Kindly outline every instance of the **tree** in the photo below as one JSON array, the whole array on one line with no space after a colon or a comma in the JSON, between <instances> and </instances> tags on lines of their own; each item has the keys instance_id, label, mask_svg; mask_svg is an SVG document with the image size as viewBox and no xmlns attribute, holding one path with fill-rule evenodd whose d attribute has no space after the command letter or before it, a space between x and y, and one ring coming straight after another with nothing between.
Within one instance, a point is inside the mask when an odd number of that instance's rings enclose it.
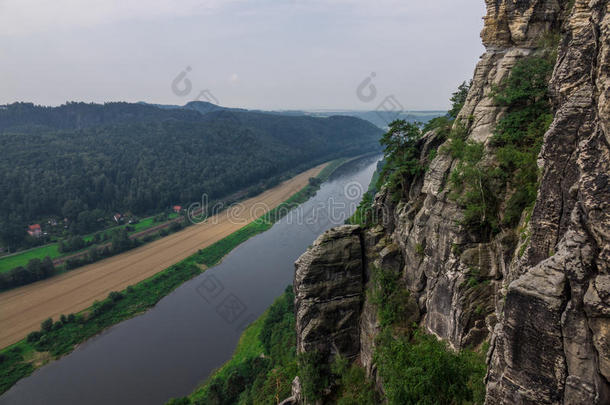
<instances>
[{"instance_id":1,"label":"tree","mask_svg":"<svg viewBox=\"0 0 610 405\"><path fill-rule=\"evenodd\" d=\"M96 229L97 221L97 217L95 212L89 211L82 211L77 215L76 225L76 229L79 234L85 234L90 232Z\"/></svg>"},{"instance_id":2,"label":"tree","mask_svg":"<svg viewBox=\"0 0 610 405\"><path fill-rule=\"evenodd\" d=\"M499 163L499 171L501 175L497 176L502 184L507 183L509 189L514 190L507 203L501 223L506 226L515 226L519 222L523 210L534 203L538 190L538 170L537 159L543 142L543 138L553 119L548 85L555 62L545 57L529 57L521 60L514 66L509 77L500 84L494 93L495 101L506 108L506 113L497 125L492 138L492 145L496 147L495 155Z\"/></svg>"},{"instance_id":3,"label":"tree","mask_svg":"<svg viewBox=\"0 0 610 405\"><path fill-rule=\"evenodd\" d=\"M41 332L39 331L32 331L34 332L30 332L27 336L27 342L33 343L39 340L41 336Z\"/></svg>"},{"instance_id":4,"label":"tree","mask_svg":"<svg viewBox=\"0 0 610 405\"><path fill-rule=\"evenodd\" d=\"M47 319L41 323L41 327L42 331L47 332L51 331L53 327L53 322L52 318L49 318Z\"/></svg>"},{"instance_id":5,"label":"tree","mask_svg":"<svg viewBox=\"0 0 610 405\"><path fill-rule=\"evenodd\" d=\"M88 254L89 259L92 263L100 259L98 249L96 246L91 246L89 249Z\"/></svg>"},{"instance_id":6,"label":"tree","mask_svg":"<svg viewBox=\"0 0 610 405\"><path fill-rule=\"evenodd\" d=\"M302 379L303 391L304 396L307 402L313 403L322 398L323 392L329 385L330 379L330 367L324 354L317 351L313 351L309 352L305 352L299 355L299 373Z\"/></svg>"},{"instance_id":7,"label":"tree","mask_svg":"<svg viewBox=\"0 0 610 405\"><path fill-rule=\"evenodd\" d=\"M83 208L82 203L78 200L67 200L64 204L61 211L62 215L66 217L71 220L75 220Z\"/></svg>"},{"instance_id":8,"label":"tree","mask_svg":"<svg viewBox=\"0 0 610 405\"><path fill-rule=\"evenodd\" d=\"M27 269L30 274L31 279L34 280L40 280L44 278L45 278L44 269L43 271L42 263L40 259L34 258L29 261L27 265Z\"/></svg>"},{"instance_id":9,"label":"tree","mask_svg":"<svg viewBox=\"0 0 610 405\"><path fill-rule=\"evenodd\" d=\"M396 120L390 124L389 130L382 137L380 142L384 149L385 164L381 171L377 189L383 184L387 184L395 197L400 198L407 187L409 180L418 174L423 172L424 167L419 160L419 155L418 142L422 136L422 132L418 123L410 123L403 120Z\"/></svg>"},{"instance_id":10,"label":"tree","mask_svg":"<svg viewBox=\"0 0 610 405\"><path fill-rule=\"evenodd\" d=\"M52 259L48 256L47 256L43 259L42 264L42 268L44 276L44 278L46 278L52 275L53 275L55 269L54 266Z\"/></svg>"},{"instance_id":11,"label":"tree","mask_svg":"<svg viewBox=\"0 0 610 405\"><path fill-rule=\"evenodd\" d=\"M447 347L445 342L439 341L436 337L417 331L411 337L404 335L395 335L385 328L378 338L378 342L375 352L375 360L384 383L384 390L388 399L388 403L393 405L424 404L455 404L470 403L481 399L478 393L482 385L485 372L484 356L477 356L465 349L457 354Z\"/></svg>"},{"instance_id":12,"label":"tree","mask_svg":"<svg viewBox=\"0 0 610 405\"><path fill-rule=\"evenodd\" d=\"M113 247L111 248L114 253L118 253L130 249L133 245L133 241L129 237L127 231L124 229L120 229L113 234L111 245Z\"/></svg>"},{"instance_id":13,"label":"tree","mask_svg":"<svg viewBox=\"0 0 610 405\"><path fill-rule=\"evenodd\" d=\"M12 279L12 284L15 285L23 285L31 282L32 281L30 275L30 273L24 267L20 266L11 271Z\"/></svg>"},{"instance_id":14,"label":"tree","mask_svg":"<svg viewBox=\"0 0 610 405\"><path fill-rule=\"evenodd\" d=\"M457 92L454 92L450 100L452 104L452 108L447 114L454 119L456 119L459 113L463 107L467 98L468 92L469 92L472 81L468 83L464 81L458 88Z\"/></svg>"},{"instance_id":15,"label":"tree","mask_svg":"<svg viewBox=\"0 0 610 405\"><path fill-rule=\"evenodd\" d=\"M9 251L16 248L22 244L25 238L26 233L24 229L25 227L21 221L18 218L12 217L4 221L0 221L0 241L7 247Z\"/></svg>"}]
</instances>

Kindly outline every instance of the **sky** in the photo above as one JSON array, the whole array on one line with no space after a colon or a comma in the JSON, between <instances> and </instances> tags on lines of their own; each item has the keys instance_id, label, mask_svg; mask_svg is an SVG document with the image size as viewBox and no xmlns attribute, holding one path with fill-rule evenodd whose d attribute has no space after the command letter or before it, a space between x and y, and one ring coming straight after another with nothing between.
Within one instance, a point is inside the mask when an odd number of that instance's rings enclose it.
<instances>
[{"instance_id":1,"label":"sky","mask_svg":"<svg viewBox=\"0 0 610 405\"><path fill-rule=\"evenodd\" d=\"M69 101L99 102L122 101L181 105L193 100L211 101L225 106L272 110L309 109L331 109L375 110L389 97L404 110L449 109L449 97L459 83L472 77L475 65L484 50L480 37L485 9L483 0L128 0L0 0L0 104L25 101L43 105L59 105Z\"/></svg>"}]
</instances>

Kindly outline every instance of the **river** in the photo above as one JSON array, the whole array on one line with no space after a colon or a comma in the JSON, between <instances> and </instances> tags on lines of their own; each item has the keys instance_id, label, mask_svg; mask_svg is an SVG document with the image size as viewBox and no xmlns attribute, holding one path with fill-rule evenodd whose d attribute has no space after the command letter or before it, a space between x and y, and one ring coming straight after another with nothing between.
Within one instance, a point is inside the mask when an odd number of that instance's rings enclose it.
<instances>
[{"instance_id":1,"label":"river","mask_svg":"<svg viewBox=\"0 0 610 405\"><path fill-rule=\"evenodd\" d=\"M294 262L323 231L343 223L354 211L369 183L379 156L355 160L339 168L311 199L297 208L267 231L250 239L236 248L219 264L181 286L144 314L118 324L84 343L70 354L41 368L28 377L21 380L0 398L0 404L56 405L75 404L114 404L145 405L164 404L168 399L187 395L216 369L229 359L245 326L262 314L293 280Z\"/></svg>"}]
</instances>

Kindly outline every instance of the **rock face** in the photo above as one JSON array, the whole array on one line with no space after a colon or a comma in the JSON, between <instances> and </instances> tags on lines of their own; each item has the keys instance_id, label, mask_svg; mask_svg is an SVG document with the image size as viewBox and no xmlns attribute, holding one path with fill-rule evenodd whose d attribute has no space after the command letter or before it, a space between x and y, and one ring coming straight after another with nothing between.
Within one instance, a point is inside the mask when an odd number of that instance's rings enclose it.
<instances>
[{"instance_id":1,"label":"rock face","mask_svg":"<svg viewBox=\"0 0 610 405\"><path fill-rule=\"evenodd\" d=\"M523 258L510 268L508 292L500 323L496 325L492 342L493 353L488 376L488 403L532 403L595 404L610 403L610 316L610 156L609 107L610 1L575 1L570 14L564 21L559 57L552 80L552 89L557 110L554 121L545 137L539 163L542 169L542 178L535 208L530 223L531 238Z\"/></svg>"},{"instance_id":2,"label":"rock face","mask_svg":"<svg viewBox=\"0 0 610 405\"><path fill-rule=\"evenodd\" d=\"M295 279L298 351L327 349L359 361L370 377L377 378L372 354L378 329L375 306L365 299L369 269L374 266L399 272L410 294L409 319L457 349L477 346L488 340L487 404L610 404L610 102L610 0L486 0L487 12L482 38L487 50L477 66L471 88L459 118L466 123L470 139L487 144L504 111L490 97L493 87L506 78L519 58L532 54L551 31L561 32L559 53L551 84L555 118L546 135L539 159L541 178L536 205L528 222L524 217L519 227L529 238L520 238L516 231L506 231L489 240L467 232L457 224L463 212L449 196L448 177L457 163L447 154L439 153L432 161L424 176L407 185L406 198L396 204L384 189L375 196L374 208L380 226L365 231L352 226L337 228L322 236L298 261ZM421 140L422 161L445 141L441 136L431 132Z\"/></svg>"},{"instance_id":3,"label":"rock face","mask_svg":"<svg viewBox=\"0 0 610 405\"><path fill-rule=\"evenodd\" d=\"M297 349L299 353L317 350L330 356L338 354L352 359L357 356L360 348L358 327L363 299L364 274L361 232L359 226L345 226L327 231L315 241L312 247L297 260L294 283L297 342Z\"/></svg>"},{"instance_id":4,"label":"rock face","mask_svg":"<svg viewBox=\"0 0 610 405\"><path fill-rule=\"evenodd\" d=\"M493 86L498 84L509 75L511 69L519 59L530 54L537 46L544 34L560 26L561 4L569 1L547 0L486 0L487 10L487 15L484 19L485 23L481 35L486 51L476 67L471 88L468 99L459 117L470 121L470 138L479 142L484 142L489 140L502 111L489 96Z\"/></svg>"}]
</instances>

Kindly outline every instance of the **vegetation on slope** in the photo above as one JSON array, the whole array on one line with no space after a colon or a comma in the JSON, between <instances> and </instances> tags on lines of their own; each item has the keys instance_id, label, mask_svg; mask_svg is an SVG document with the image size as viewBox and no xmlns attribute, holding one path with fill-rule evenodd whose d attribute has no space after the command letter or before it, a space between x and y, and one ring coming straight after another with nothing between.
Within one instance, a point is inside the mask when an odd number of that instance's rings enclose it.
<instances>
[{"instance_id":1,"label":"vegetation on slope","mask_svg":"<svg viewBox=\"0 0 610 405\"><path fill-rule=\"evenodd\" d=\"M384 163L377 180L376 189L380 189L385 185L390 191L394 200L397 201L405 197L404 193L408 192L408 186L412 180L426 171L427 163L435 157L436 150L427 158L428 162L424 162L420 159L421 151L421 141L424 135L431 131L436 131L442 135L448 136L454 121L465 103L470 85L465 82L459 86L457 91L451 97L452 107L447 115L434 118L424 124L417 122L409 122L402 120L397 120L391 123L388 130L379 141L384 149Z\"/></svg>"},{"instance_id":2,"label":"vegetation on slope","mask_svg":"<svg viewBox=\"0 0 610 405\"><path fill-rule=\"evenodd\" d=\"M423 404L483 404L485 392L484 377L486 373L485 355L486 345L478 350L466 349L456 352L435 337L424 333L418 329L414 316L417 310L400 278L400 274L373 267L370 290L366 293L370 302L376 304L381 330L375 341L374 360L383 384L384 398L390 405ZM351 364L345 359L337 358L329 366L324 355L314 351L298 356L298 374L301 379L304 397L311 403L319 400L325 403L350 404L377 404L383 402L373 383L367 379L364 370L355 364Z\"/></svg>"},{"instance_id":3,"label":"vegetation on slope","mask_svg":"<svg viewBox=\"0 0 610 405\"><path fill-rule=\"evenodd\" d=\"M418 146L418 142L423 136L420 123L410 123L403 121L395 121L390 124L389 131L383 135L380 142L384 149L384 157L385 163L380 173L379 180L380 184L386 184L391 191L394 199L399 200L404 196L403 193L407 191L409 182L415 177L424 172L425 168L420 161L420 152Z\"/></svg>"},{"instance_id":4,"label":"vegetation on slope","mask_svg":"<svg viewBox=\"0 0 610 405\"><path fill-rule=\"evenodd\" d=\"M49 217L69 220L70 232L81 235L97 230L111 214L129 212L140 216L159 212L171 205L200 201L204 192L211 201L250 187L253 194L277 184L286 175L341 156L353 156L378 149L378 137L381 131L370 123L350 117L317 118L304 116L287 116L249 112L211 112L204 115L189 110L164 110L149 106L114 103L102 105L73 104L55 108L38 107L27 104L12 104L0 110L0 192L3 198L0 208L0 243L12 249L36 243L32 238L26 238L25 226Z\"/></svg>"},{"instance_id":5,"label":"vegetation on slope","mask_svg":"<svg viewBox=\"0 0 610 405\"><path fill-rule=\"evenodd\" d=\"M346 224L359 225L365 227L372 225L375 220L372 207L374 201L374 197L377 192L377 185L379 180L379 176L384 164L383 159L377 163L376 169L369 184L367 191L363 195L363 197L356 210L352 216L346 220Z\"/></svg>"},{"instance_id":6,"label":"vegetation on slope","mask_svg":"<svg viewBox=\"0 0 610 405\"><path fill-rule=\"evenodd\" d=\"M488 145L468 139L467 122L456 119L465 101L470 86L464 82L452 96L452 108L447 116L435 118L422 127L418 124L398 121L392 123L388 132L382 136L386 164L381 172L377 188L388 187L395 201L402 199L411 181L426 170L426 164L420 160L422 136L429 131L435 131L449 140L439 151L448 154L459 161L449 177L450 195L463 209L464 217L460 222L467 231L486 239L507 228L514 228L518 223L524 211L534 203L538 187L538 170L536 161L542 144L543 137L553 118L548 87L556 55L553 49L555 42L551 37L541 53L518 61L507 79L495 88L492 96L497 104L506 108L505 113L500 120ZM437 151L432 151L427 161L434 159ZM485 159L491 155L494 159Z\"/></svg>"},{"instance_id":7,"label":"vegetation on slope","mask_svg":"<svg viewBox=\"0 0 610 405\"><path fill-rule=\"evenodd\" d=\"M389 404L403 405L410 404L464 404L469 403L482 404L484 400L485 388L483 380L486 372L485 357L485 346L478 352L466 348L457 353L447 347L446 343L420 331L416 324L410 324L413 310L409 310L409 293L400 279L400 275L383 269L375 268L372 272L372 286L368 296L378 309L378 317L382 329L376 340L374 359L383 382L383 387Z\"/></svg>"},{"instance_id":8,"label":"vegetation on slope","mask_svg":"<svg viewBox=\"0 0 610 405\"><path fill-rule=\"evenodd\" d=\"M536 161L542 144L543 137L552 120L551 106L549 101L548 84L553 67L553 61L546 56L533 56L520 60L513 68L508 78L495 89L494 98L499 105L506 107L506 112L496 127L489 146L494 156L494 160L484 159L487 150L482 143L466 139L467 132L462 123L457 123L452 129L445 151L460 161L451 175L452 196L464 209L464 218L462 224L470 231L486 237L496 234L503 228L514 228L519 221L524 210L534 203L538 187L538 169Z\"/></svg>"},{"instance_id":9,"label":"vegetation on slope","mask_svg":"<svg viewBox=\"0 0 610 405\"><path fill-rule=\"evenodd\" d=\"M489 238L504 228L514 228L519 222L524 212L530 209L535 200L538 187L538 171L536 160L542 144L542 139L552 120L548 89L548 83L554 63L554 53L549 51L519 60L508 78L494 90L493 96L496 103L506 109L488 145L469 140L465 122L456 122L457 115L464 103L467 87L462 85L452 99L454 106L449 117L439 117L426 125L425 130L433 130L449 138L441 152L449 154L458 161L449 179L451 190L450 197L456 200L465 211L461 223L466 230L483 238ZM410 324L409 311L409 295L398 274L392 274L383 269L373 269L370 298L378 307L378 316L382 329L377 339L374 357L389 404L434 404L483 403L485 392L483 379L486 372L484 357L485 345L476 352L467 348L455 353L443 342L418 330L417 324ZM380 178L381 183L386 185L397 199L402 198L410 179L424 170L419 160L418 140L422 137L417 127L398 122L392 125L389 132L383 137L388 165Z\"/></svg>"},{"instance_id":10,"label":"vegetation on slope","mask_svg":"<svg viewBox=\"0 0 610 405\"><path fill-rule=\"evenodd\" d=\"M466 349L456 352L447 347L446 343L428 334L421 332L414 328L408 331L393 332L385 328L378 337L375 359L387 398L389 404L403 405L468 404L483 404L485 395L484 377L486 373L485 351L477 352Z\"/></svg>"}]
</instances>

